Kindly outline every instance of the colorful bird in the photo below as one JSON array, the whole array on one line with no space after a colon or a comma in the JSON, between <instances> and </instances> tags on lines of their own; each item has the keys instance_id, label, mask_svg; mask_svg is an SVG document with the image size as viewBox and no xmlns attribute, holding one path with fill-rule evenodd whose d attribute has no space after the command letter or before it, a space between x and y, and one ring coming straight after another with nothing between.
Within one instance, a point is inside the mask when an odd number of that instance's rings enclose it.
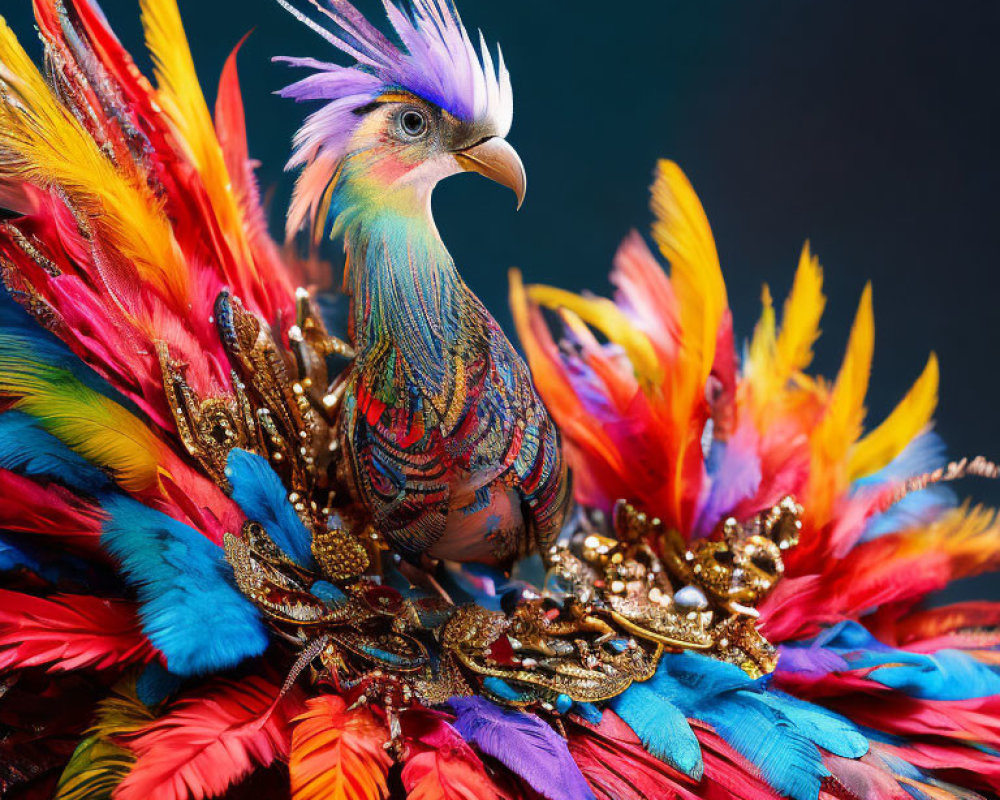
<instances>
[{"instance_id":1,"label":"colorful bird","mask_svg":"<svg viewBox=\"0 0 1000 800\"><path fill-rule=\"evenodd\" d=\"M513 189L520 207L527 182L520 158L505 139L513 120L510 78L499 53L496 68L485 42L477 55L452 4L418 0L408 14L389 5L389 17L404 48L397 47L345 3L332 3L324 12L337 25L334 32L318 29L333 45L357 59L356 66L318 65L310 59L285 59L293 65L317 70L282 92L288 98L325 101L299 131L290 167L303 167L289 213L289 235L307 221L319 232L331 219L334 234L343 236L347 262L343 286L350 299L350 339L356 354L346 378L340 430L346 481L394 549L413 558L423 554L455 560L506 563L537 546L548 547L560 530L569 497L557 431L534 390L525 365L491 315L463 281L434 224L430 196L438 181L462 171L475 171Z\"/></svg>"},{"instance_id":2,"label":"colorful bird","mask_svg":"<svg viewBox=\"0 0 1000 800\"><path fill-rule=\"evenodd\" d=\"M283 92L296 100L323 102L298 133L290 166L302 169L288 217L288 239L309 226L314 244L329 225L346 246L351 345L331 337L292 247L278 248L268 233L248 150L235 53L225 64L213 115L205 102L174 0L140 0L156 85L140 73L94 0L35 0L47 74L43 75L0 21L0 720L0 796L73 800L175 800L253 797L329 800L519 798L627 800L968 800L1000 793L1000 605L985 602L922 610L917 603L950 581L998 566L995 514L956 503L945 481L998 470L983 459L946 464L930 426L939 380L934 358L896 410L872 431L863 431L874 322L866 289L839 375L832 384L806 374L824 303L820 265L806 248L779 328L769 292L756 331L739 359L720 264L703 207L678 166L661 162L653 188L654 240L671 267L666 272L638 233L627 238L614 264L614 301L512 282L511 304L531 372L460 277L432 222L429 197L436 182L463 169L482 173L524 194L524 169L504 138L511 124L511 88L502 60L473 47L450 0L386 3L393 43L344 0L314 0L332 29L284 4L355 64L286 59L313 72ZM508 563L540 546L549 571L538 587L512 579ZM579 512L565 526L569 463Z\"/></svg>"}]
</instances>

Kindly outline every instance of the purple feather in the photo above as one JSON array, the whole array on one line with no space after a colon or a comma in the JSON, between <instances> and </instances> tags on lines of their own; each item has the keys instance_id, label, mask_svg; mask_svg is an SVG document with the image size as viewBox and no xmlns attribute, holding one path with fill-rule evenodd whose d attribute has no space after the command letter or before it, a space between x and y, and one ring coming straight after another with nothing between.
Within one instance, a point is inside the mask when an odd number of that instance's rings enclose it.
<instances>
[{"instance_id":1,"label":"purple feather","mask_svg":"<svg viewBox=\"0 0 1000 800\"><path fill-rule=\"evenodd\" d=\"M324 99L337 103L329 113L296 140L297 152L292 165L310 160L320 153L337 156L360 120L353 112L389 89L405 89L433 103L464 120L484 125L493 135L505 136L512 122L512 95L509 76L500 53L496 64L481 38L479 51L474 47L451 0L413 0L407 13L391 2L385 2L387 15L403 47L394 44L365 19L347 0L309 0L336 28L330 31L286 0L279 0L282 6L358 63L347 67L304 58L277 58L294 66L313 68L319 73L287 88L280 93L298 100Z\"/></svg>"},{"instance_id":2,"label":"purple feather","mask_svg":"<svg viewBox=\"0 0 1000 800\"><path fill-rule=\"evenodd\" d=\"M756 432L751 426L741 425L729 442L714 441L708 467L710 481L706 482L701 500L695 530L695 535L704 536L711 532L718 522L723 518L743 500L754 495L759 487L761 479L761 465L757 452Z\"/></svg>"},{"instance_id":3,"label":"purple feather","mask_svg":"<svg viewBox=\"0 0 1000 800\"><path fill-rule=\"evenodd\" d=\"M594 800L594 795L570 754L566 742L547 724L535 716L514 710L507 710L479 697L461 697L448 701L458 717L453 725L467 741L474 744L484 753L495 758L524 780L536 791L550 800Z\"/></svg>"}]
</instances>

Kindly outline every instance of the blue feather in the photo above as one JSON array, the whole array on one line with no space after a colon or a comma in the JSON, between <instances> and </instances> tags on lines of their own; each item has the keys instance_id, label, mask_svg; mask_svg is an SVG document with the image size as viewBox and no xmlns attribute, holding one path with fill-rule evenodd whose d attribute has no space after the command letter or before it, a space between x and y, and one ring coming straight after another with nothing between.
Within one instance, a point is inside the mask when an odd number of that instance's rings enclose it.
<instances>
[{"instance_id":1,"label":"blue feather","mask_svg":"<svg viewBox=\"0 0 1000 800\"><path fill-rule=\"evenodd\" d=\"M106 474L42 428L34 417L18 411L9 411L0 415L0 468L25 474L55 479L72 488L92 494L108 485L109 479Z\"/></svg>"},{"instance_id":2,"label":"blue feather","mask_svg":"<svg viewBox=\"0 0 1000 800\"><path fill-rule=\"evenodd\" d=\"M134 404L115 390L89 366L52 333L43 327L14 300L7 291L0 287L0 356L6 355L10 356L29 355L33 360L66 370L87 387L113 400L134 413L138 410Z\"/></svg>"},{"instance_id":3,"label":"blue feather","mask_svg":"<svg viewBox=\"0 0 1000 800\"><path fill-rule=\"evenodd\" d=\"M106 495L101 502L109 516L103 525L102 544L121 564L125 580L137 590L144 632L165 657L169 671L182 676L207 673L234 666L247 658L262 654L268 645L267 631L255 608L231 583L231 571L224 559L222 549L194 529L122 495Z\"/></svg>"},{"instance_id":4,"label":"blue feather","mask_svg":"<svg viewBox=\"0 0 1000 800\"><path fill-rule=\"evenodd\" d=\"M38 572L40 567L39 563L36 558L11 541L0 537L0 573L14 571L20 569L26 569L32 572Z\"/></svg>"},{"instance_id":5,"label":"blue feather","mask_svg":"<svg viewBox=\"0 0 1000 800\"><path fill-rule=\"evenodd\" d=\"M955 506L957 499L955 492L947 486L932 486L908 495L885 511L872 517L867 523L860 541L865 542L893 533L927 524L944 511Z\"/></svg>"},{"instance_id":6,"label":"blue feather","mask_svg":"<svg viewBox=\"0 0 1000 800\"><path fill-rule=\"evenodd\" d=\"M475 743L481 751L497 759L513 772L521 777L537 792L550 800L594 800L594 795L569 752L566 742L548 725L538 717L515 710L504 709L480 697L460 697L448 701L458 717L453 725L467 741Z\"/></svg>"},{"instance_id":7,"label":"blue feather","mask_svg":"<svg viewBox=\"0 0 1000 800\"><path fill-rule=\"evenodd\" d=\"M734 749L757 766L763 776L776 791L795 800L817 800L823 779L829 775L816 744L830 744L835 732L850 724L832 715L827 718L821 708L791 703L786 708L782 695L766 695L767 681L753 681L737 666L692 653L664 655L656 674L645 686L675 705L683 716L707 722ZM860 749L862 737L858 734L848 742L837 745L840 751L853 753Z\"/></svg>"},{"instance_id":8,"label":"blue feather","mask_svg":"<svg viewBox=\"0 0 1000 800\"><path fill-rule=\"evenodd\" d=\"M869 747L868 738L862 733L847 719L827 709L784 693L771 690L756 695L760 700L778 711L787 718L814 743L835 755L845 758L860 758L867 754Z\"/></svg>"},{"instance_id":9,"label":"blue feather","mask_svg":"<svg viewBox=\"0 0 1000 800\"><path fill-rule=\"evenodd\" d=\"M701 780L704 770L700 745L685 716L677 707L650 688L640 683L632 686L625 692L611 701L611 708L638 735L646 749L653 755L696 780Z\"/></svg>"},{"instance_id":10,"label":"blue feather","mask_svg":"<svg viewBox=\"0 0 1000 800\"><path fill-rule=\"evenodd\" d=\"M238 448L230 452L225 473L232 486L232 497L249 519L256 521L263 526L272 540L288 557L301 566L312 567L314 562L311 552L311 535L287 498L287 491L279 477L263 457Z\"/></svg>"},{"instance_id":11,"label":"blue feather","mask_svg":"<svg viewBox=\"0 0 1000 800\"><path fill-rule=\"evenodd\" d=\"M571 711L577 714L590 724L595 725L599 725L602 719L602 712L597 706L591 703L583 702L575 702Z\"/></svg>"},{"instance_id":12,"label":"blue feather","mask_svg":"<svg viewBox=\"0 0 1000 800\"><path fill-rule=\"evenodd\" d=\"M168 671L158 662L154 661L148 664L139 675L136 682L136 693L139 700L147 706L156 706L175 693L181 684L181 679Z\"/></svg>"},{"instance_id":13,"label":"blue feather","mask_svg":"<svg viewBox=\"0 0 1000 800\"><path fill-rule=\"evenodd\" d=\"M954 506L957 501L955 493L947 486L933 486L908 495L885 512L873 516L866 525L861 541L868 541L904 528L925 523L942 510ZM856 481L852 486L853 491L905 480L934 470L945 465L947 461L946 447L941 437L929 431L915 438L887 465L876 473Z\"/></svg>"},{"instance_id":14,"label":"blue feather","mask_svg":"<svg viewBox=\"0 0 1000 800\"><path fill-rule=\"evenodd\" d=\"M957 650L943 649L931 655L895 649L880 642L864 627L854 621L844 621L825 631L812 642L797 643L796 647L803 648L821 647L841 658L847 670L872 670L866 675L867 679L908 695L931 700L955 701L976 699L1000 694L1000 670L976 660L968 654Z\"/></svg>"}]
</instances>

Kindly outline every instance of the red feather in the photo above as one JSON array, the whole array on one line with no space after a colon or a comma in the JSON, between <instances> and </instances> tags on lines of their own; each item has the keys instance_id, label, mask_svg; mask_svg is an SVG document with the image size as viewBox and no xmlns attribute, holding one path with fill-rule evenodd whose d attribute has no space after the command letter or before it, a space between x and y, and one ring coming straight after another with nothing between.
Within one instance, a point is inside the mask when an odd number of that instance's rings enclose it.
<instances>
[{"instance_id":1,"label":"red feather","mask_svg":"<svg viewBox=\"0 0 1000 800\"><path fill-rule=\"evenodd\" d=\"M41 598L0 589L0 670L44 666L51 670L67 671L87 667L102 669L129 664L150 662L157 653L141 631L133 603L86 596L63 595Z\"/></svg>"},{"instance_id":2,"label":"red feather","mask_svg":"<svg viewBox=\"0 0 1000 800\"><path fill-rule=\"evenodd\" d=\"M236 683L220 679L209 682L195 694L178 699L167 709L166 713L127 744L137 755L137 761L116 792L115 800L183 800L218 796L245 777L257 766L267 767L276 760L286 758L289 750L289 718L299 709L297 693L281 697L278 686L258 676L251 676Z\"/></svg>"},{"instance_id":3,"label":"red feather","mask_svg":"<svg viewBox=\"0 0 1000 800\"><path fill-rule=\"evenodd\" d=\"M599 800L693 800L698 797L699 786L693 780L647 752L634 732L613 712L605 710L601 723L597 727L575 720L567 732L570 753Z\"/></svg>"},{"instance_id":4,"label":"red feather","mask_svg":"<svg viewBox=\"0 0 1000 800\"><path fill-rule=\"evenodd\" d=\"M269 232L267 220L261 201L259 187L254 170L258 163L250 158L247 142L244 107L238 76L236 58L239 50L250 34L246 34L236 46L227 60L220 79L215 110L215 126L226 164L243 217L252 260L258 276L265 275L269 278L261 282L269 294L271 305L277 307L293 293L289 279L294 265L284 261Z\"/></svg>"},{"instance_id":5,"label":"red feather","mask_svg":"<svg viewBox=\"0 0 1000 800\"><path fill-rule=\"evenodd\" d=\"M508 800L508 796L492 781L480 759L459 734L442 716L431 712L413 712L403 718L403 730L407 740L407 757L400 776L409 800Z\"/></svg>"},{"instance_id":6,"label":"red feather","mask_svg":"<svg viewBox=\"0 0 1000 800\"><path fill-rule=\"evenodd\" d=\"M893 774L878 766L877 762L869 756L859 759L848 759L826 754L824 758L824 764L841 786L849 792L851 796L865 800L910 800L911 796L899 783Z\"/></svg>"},{"instance_id":7,"label":"red feather","mask_svg":"<svg viewBox=\"0 0 1000 800\"><path fill-rule=\"evenodd\" d=\"M55 536L83 549L92 550L98 548L101 529L101 519L95 507L83 505L71 492L56 484L43 485L25 477L9 471L0 469L0 527L7 530L46 536Z\"/></svg>"},{"instance_id":8,"label":"red feather","mask_svg":"<svg viewBox=\"0 0 1000 800\"><path fill-rule=\"evenodd\" d=\"M917 612L899 620L890 630L878 631L880 639L888 643L895 643L911 651L925 653L932 653L941 649L958 649L974 651L978 660L996 663L1000 656L995 649L1000 643L1000 603L990 602L966 602Z\"/></svg>"}]
</instances>

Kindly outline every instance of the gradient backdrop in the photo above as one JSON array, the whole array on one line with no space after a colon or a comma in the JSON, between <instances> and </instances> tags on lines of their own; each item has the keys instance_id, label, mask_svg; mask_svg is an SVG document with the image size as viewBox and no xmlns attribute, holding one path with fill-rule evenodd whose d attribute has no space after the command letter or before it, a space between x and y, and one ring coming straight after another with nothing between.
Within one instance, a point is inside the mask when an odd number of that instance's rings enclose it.
<instances>
[{"instance_id":1,"label":"gradient backdrop","mask_svg":"<svg viewBox=\"0 0 1000 800\"><path fill-rule=\"evenodd\" d=\"M509 330L505 270L518 264L530 280L604 292L612 252L630 226L647 226L646 189L655 159L670 156L686 170L704 202L718 242L738 335L747 336L758 315L760 284L768 281L780 300L788 289L803 240L809 237L825 268L829 305L816 367L833 376L864 281L874 280L877 332L870 411L883 416L919 373L931 348L941 357L943 385L937 425L956 455L981 453L1000 460L997 282L997 234L1000 211L1000 5L993 0L968 0L947 4L925 0L688 0L637 0L626 2L531 0L459 0L466 24L502 44L514 83L516 114L510 139L522 155L530 178L527 204L515 215L509 194L477 178L452 179L440 188L434 201L442 233L466 279ZM332 49L269 0L179 0L199 69L210 96L227 53L244 33L255 28L240 59L252 153L262 161L261 184L273 190L272 215L277 232L292 180L281 172L291 135L305 111L271 94L294 77L288 68L268 62L274 54L333 57ZM138 54L141 34L134 0L102 0L103 8L130 49ZM33 34L29 0L2 0L0 11L31 47ZM952 599L973 592L1000 596L996 578L989 575L950 591ZM1000 487L969 480L958 488L990 503L1000 503ZM377 15L375 0L366 0L359 7Z\"/></svg>"}]
</instances>

